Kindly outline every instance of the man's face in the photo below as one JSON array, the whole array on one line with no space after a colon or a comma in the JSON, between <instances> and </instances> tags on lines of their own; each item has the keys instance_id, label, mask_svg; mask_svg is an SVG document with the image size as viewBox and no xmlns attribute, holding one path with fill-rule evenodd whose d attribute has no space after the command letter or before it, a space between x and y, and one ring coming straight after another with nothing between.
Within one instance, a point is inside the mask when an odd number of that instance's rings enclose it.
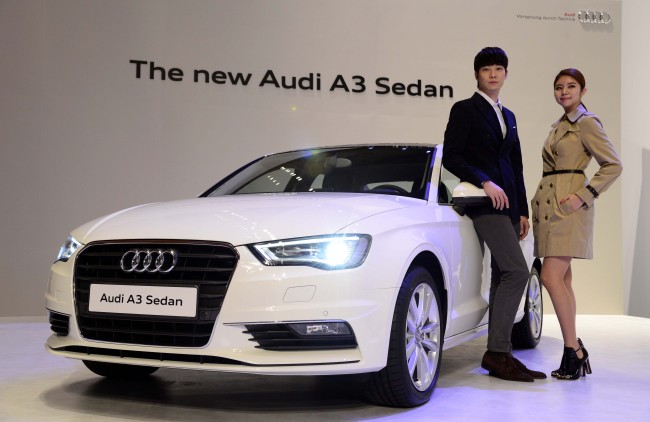
<instances>
[{"instance_id":1,"label":"man's face","mask_svg":"<svg viewBox=\"0 0 650 422\"><path fill-rule=\"evenodd\" d=\"M478 83L478 89L490 96L494 96L498 97L499 92L507 77L507 69L500 65L496 65L483 66L474 74Z\"/></svg>"}]
</instances>

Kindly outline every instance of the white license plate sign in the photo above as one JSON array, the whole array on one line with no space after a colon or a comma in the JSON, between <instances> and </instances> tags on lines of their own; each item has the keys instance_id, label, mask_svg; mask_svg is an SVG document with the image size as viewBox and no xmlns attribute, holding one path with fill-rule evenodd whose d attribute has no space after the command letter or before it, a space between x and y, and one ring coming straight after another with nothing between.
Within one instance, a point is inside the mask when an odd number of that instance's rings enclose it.
<instances>
[{"instance_id":1,"label":"white license plate sign","mask_svg":"<svg viewBox=\"0 0 650 422\"><path fill-rule=\"evenodd\" d=\"M197 287L171 287L136 285L121 285L91 284L90 288L89 311L95 312L148 315L187 317L195 317L197 305Z\"/></svg>"}]
</instances>

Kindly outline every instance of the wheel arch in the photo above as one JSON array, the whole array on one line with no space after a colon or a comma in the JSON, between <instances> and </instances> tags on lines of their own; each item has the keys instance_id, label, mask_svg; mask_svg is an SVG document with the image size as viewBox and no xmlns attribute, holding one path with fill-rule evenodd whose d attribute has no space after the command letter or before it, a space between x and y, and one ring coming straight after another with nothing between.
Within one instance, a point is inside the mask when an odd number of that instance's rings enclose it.
<instances>
[{"instance_id":1,"label":"wheel arch","mask_svg":"<svg viewBox=\"0 0 650 422\"><path fill-rule=\"evenodd\" d=\"M441 304L440 305L442 309L441 315L443 319L442 330L442 336L444 339L444 334L446 331L446 327L448 319L448 313L449 309L448 304L448 292L445 283L445 278L441 263L437 256L432 251L421 251L412 261L407 272L416 266L420 266L427 270L431 275L440 295Z\"/></svg>"}]
</instances>

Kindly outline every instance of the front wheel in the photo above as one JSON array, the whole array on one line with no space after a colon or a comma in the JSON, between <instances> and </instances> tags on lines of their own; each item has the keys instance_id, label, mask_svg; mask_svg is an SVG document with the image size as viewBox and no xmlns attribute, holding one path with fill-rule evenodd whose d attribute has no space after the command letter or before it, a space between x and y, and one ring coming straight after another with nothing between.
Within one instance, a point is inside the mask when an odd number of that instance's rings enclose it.
<instances>
[{"instance_id":1,"label":"front wheel","mask_svg":"<svg viewBox=\"0 0 650 422\"><path fill-rule=\"evenodd\" d=\"M156 367L140 366L133 365L110 363L93 361L83 360L84 365L95 374L106 377L111 378L131 380L141 378L150 375L160 368Z\"/></svg>"},{"instance_id":2,"label":"front wheel","mask_svg":"<svg viewBox=\"0 0 650 422\"><path fill-rule=\"evenodd\" d=\"M530 274L526 294L524 312L524 316L521 321L515 324L512 329L511 340L513 347L523 349L536 347L541 338L543 321L543 312L542 287L537 269L533 268Z\"/></svg>"},{"instance_id":3,"label":"front wheel","mask_svg":"<svg viewBox=\"0 0 650 422\"><path fill-rule=\"evenodd\" d=\"M369 400L380 405L400 407L412 407L427 403L434 389L439 372L442 354L443 336L440 302L438 290L430 273L422 267L413 267L407 274L399 291L393 315L386 368L370 375L364 390Z\"/></svg>"}]
</instances>

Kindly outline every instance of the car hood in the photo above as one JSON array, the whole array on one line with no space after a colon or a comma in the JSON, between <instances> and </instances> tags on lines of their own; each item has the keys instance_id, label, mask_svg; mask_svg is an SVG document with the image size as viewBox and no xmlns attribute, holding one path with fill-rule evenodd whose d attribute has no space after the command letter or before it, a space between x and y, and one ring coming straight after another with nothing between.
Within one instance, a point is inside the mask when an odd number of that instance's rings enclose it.
<instances>
[{"instance_id":1,"label":"car hood","mask_svg":"<svg viewBox=\"0 0 650 422\"><path fill-rule=\"evenodd\" d=\"M81 243L104 240L151 239L206 240L227 242L236 245L288 238L335 233L354 222L384 212L423 204L423 200L395 196L368 194L308 193L291 194L270 194L238 195L209 198L199 198L143 205L123 210L87 223L74 230L72 234Z\"/></svg>"}]
</instances>

